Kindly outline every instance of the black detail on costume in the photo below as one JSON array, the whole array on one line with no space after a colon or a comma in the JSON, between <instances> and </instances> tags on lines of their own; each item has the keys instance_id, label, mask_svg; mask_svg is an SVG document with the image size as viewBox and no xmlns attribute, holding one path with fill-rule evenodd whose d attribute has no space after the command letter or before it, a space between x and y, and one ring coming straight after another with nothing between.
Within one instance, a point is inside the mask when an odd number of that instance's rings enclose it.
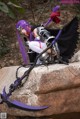
<instances>
[{"instance_id":1,"label":"black detail on costume","mask_svg":"<svg viewBox=\"0 0 80 119\"><path fill-rule=\"evenodd\" d=\"M51 35L49 31L44 28L45 27L39 26L41 27L37 27L37 33L39 34L41 41L46 42L48 41L49 37L51 37Z\"/></svg>"},{"instance_id":2,"label":"black detail on costume","mask_svg":"<svg viewBox=\"0 0 80 119\"><path fill-rule=\"evenodd\" d=\"M35 59L37 55L37 53L29 49L28 51L28 55L29 57L30 63L34 63Z\"/></svg>"},{"instance_id":3,"label":"black detail on costume","mask_svg":"<svg viewBox=\"0 0 80 119\"><path fill-rule=\"evenodd\" d=\"M41 25L34 25L36 26L31 26L31 31L32 33L34 29L40 26Z\"/></svg>"},{"instance_id":4,"label":"black detail on costume","mask_svg":"<svg viewBox=\"0 0 80 119\"><path fill-rule=\"evenodd\" d=\"M77 46L77 41L79 40L78 36L79 34L77 30L78 30L78 20L76 16L74 19L73 17L73 20L65 26L63 27L61 35L59 38L59 40L57 41L60 52L60 57L61 55L62 59L67 60L71 58L72 57ZM59 30L60 29L47 29L51 34L52 35L56 36Z\"/></svg>"},{"instance_id":5,"label":"black detail on costume","mask_svg":"<svg viewBox=\"0 0 80 119\"><path fill-rule=\"evenodd\" d=\"M27 39L27 38L25 37L23 38L26 43Z\"/></svg>"}]
</instances>

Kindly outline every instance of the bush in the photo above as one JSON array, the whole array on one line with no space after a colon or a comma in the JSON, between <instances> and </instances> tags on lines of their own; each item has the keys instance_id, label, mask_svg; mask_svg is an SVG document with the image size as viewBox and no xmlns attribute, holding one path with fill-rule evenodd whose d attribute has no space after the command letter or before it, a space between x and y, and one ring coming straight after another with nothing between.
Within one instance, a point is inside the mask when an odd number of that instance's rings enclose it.
<instances>
[{"instance_id":1,"label":"bush","mask_svg":"<svg viewBox=\"0 0 80 119\"><path fill-rule=\"evenodd\" d=\"M9 53L10 49L8 45L9 43L9 42L6 36L2 36L1 34L0 39L0 57L1 57L7 53Z\"/></svg>"},{"instance_id":2,"label":"bush","mask_svg":"<svg viewBox=\"0 0 80 119\"><path fill-rule=\"evenodd\" d=\"M80 21L80 5L78 3L76 6L75 4L75 9L77 13L77 17L79 18Z\"/></svg>"}]
</instances>

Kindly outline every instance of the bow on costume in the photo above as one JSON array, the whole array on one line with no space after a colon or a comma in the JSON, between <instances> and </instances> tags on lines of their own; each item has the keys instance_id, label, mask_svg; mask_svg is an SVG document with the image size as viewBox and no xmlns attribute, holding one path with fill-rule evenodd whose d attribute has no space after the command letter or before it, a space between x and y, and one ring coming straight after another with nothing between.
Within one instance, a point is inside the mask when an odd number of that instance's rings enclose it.
<instances>
[{"instance_id":1,"label":"bow on costume","mask_svg":"<svg viewBox=\"0 0 80 119\"><path fill-rule=\"evenodd\" d=\"M53 21L56 23L59 23L60 21L60 19L58 17L60 16L60 12L52 12L50 16L50 17L52 20Z\"/></svg>"},{"instance_id":2,"label":"bow on costume","mask_svg":"<svg viewBox=\"0 0 80 119\"><path fill-rule=\"evenodd\" d=\"M44 23L44 27L45 27L51 23L49 22L53 22L52 21L56 23L59 23L60 21L60 19L58 17L60 16L60 12L58 11L60 8L60 6L58 5L52 9L52 13L51 13L50 17L46 23Z\"/></svg>"}]
</instances>

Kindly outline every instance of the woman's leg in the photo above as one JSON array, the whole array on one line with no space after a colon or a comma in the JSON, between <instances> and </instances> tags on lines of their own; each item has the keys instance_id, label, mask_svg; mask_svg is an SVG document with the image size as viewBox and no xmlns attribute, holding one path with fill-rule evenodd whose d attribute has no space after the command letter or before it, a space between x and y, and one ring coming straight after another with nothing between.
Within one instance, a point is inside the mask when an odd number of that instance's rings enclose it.
<instances>
[{"instance_id":1,"label":"woman's leg","mask_svg":"<svg viewBox=\"0 0 80 119\"><path fill-rule=\"evenodd\" d=\"M30 49L35 52L40 54L43 50L47 48L47 47L46 43L35 41L30 41L32 42L28 42L30 43L28 44ZM42 64L42 62L40 58L38 59L36 64Z\"/></svg>"},{"instance_id":2,"label":"woman's leg","mask_svg":"<svg viewBox=\"0 0 80 119\"><path fill-rule=\"evenodd\" d=\"M46 43L36 41L32 41L30 42L29 43L29 48L33 51L37 53L41 53L43 50L47 48L47 47Z\"/></svg>"}]
</instances>

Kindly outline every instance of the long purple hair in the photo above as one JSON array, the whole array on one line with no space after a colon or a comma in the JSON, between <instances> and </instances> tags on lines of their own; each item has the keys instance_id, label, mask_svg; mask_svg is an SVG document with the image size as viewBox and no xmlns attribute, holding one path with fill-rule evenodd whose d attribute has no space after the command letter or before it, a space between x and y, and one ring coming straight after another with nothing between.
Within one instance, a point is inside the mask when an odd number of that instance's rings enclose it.
<instances>
[{"instance_id":1,"label":"long purple hair","mask_svg":"<svg viewBox=\"0 0 80 119\"><path fill-rule=\"evenodd\" d=\"M17 37L20 49L20 51L22 55L24 62L26 65L28 63L27 58L27 53L24 45L22 40L20 36L19 30L21 29L19 28L22 28L29 32L30 32L28 28L27 27L27 26L31 27L29 23L28 22L24 20L19 20L21 21L18 21L16 25L17 33Z\"/></svg>"}]
</instances>

